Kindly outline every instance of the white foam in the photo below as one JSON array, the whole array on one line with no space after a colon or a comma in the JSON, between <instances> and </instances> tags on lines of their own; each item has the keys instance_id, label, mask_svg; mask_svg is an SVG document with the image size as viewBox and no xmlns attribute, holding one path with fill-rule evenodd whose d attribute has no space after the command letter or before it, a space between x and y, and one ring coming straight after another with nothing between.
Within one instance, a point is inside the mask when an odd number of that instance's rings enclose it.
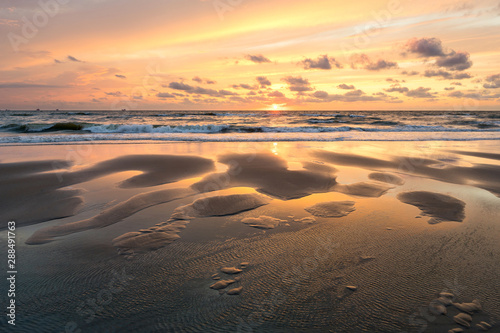
<instances>
[{"instance_id":1,"label":"white foam","mask_svg":"<svg viewBox=\"0 0 500 333\"><path fill-rule=\"evenodd\" d=\"M110 125L92 125L84 128L84 129L93 133L218 133L231 127L227 125L192 125L170 126L169 125L163 126L157 126L141 124L118 125L112 124Z\"/></svg>"},{"instance_id":2,"label":"white foam","mask_svg":"<svg viewBox=\"0 0 500 333\"><path fill-rule=\"evenodd\" d=\"M91 143L128 142L134 141L139 142L192 141L201 142L269 142L292 141L404 141L464 141L487 140L500 140L500 133L491 132L475 133L456 133L452 132L444 133L415 133L399 132L395 133L379 132L338 132L336 133L220 133L215 134L197 133L97 133L75 134L48 134L40 135L34 134L0 135L0 145L25 144L48 144Z\"/></svg>"}]
</instances>

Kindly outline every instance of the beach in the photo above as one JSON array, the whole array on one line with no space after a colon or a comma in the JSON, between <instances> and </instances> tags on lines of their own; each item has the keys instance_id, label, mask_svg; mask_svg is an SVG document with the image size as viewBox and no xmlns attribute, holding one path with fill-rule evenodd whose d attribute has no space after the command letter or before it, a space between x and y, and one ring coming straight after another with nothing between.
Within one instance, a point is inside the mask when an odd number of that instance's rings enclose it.
<instances>
[{"instance_id":1,"label":"beach","mask_svg":"<svg viewBox=\"0 0 500 333\"><path fill-rule=\"evenodd\" d=\"M240 0L91 0L0 0L0 178L0 249L3 273L0 285L0 333L199 333L500 333L500 0L452 1L360 0L356 1Z\"/></svg>"},{"instance_id":2,"label":"beach","mask_svg":"<svg viewBox=\"0 0 500 333\"><path fill-rule=\"evenodd\" d=\"M500 150L496 140L460 141L369 141L186 142L8 145L0 146L2 239L7 239L7 221L15 221L18 258L19 315L23 332L83 331L280 332L445 332L468 324L459 325L455 317L466 304L481 304L471 312L470 332L479 332L486 322L494 333L500 320L499 245Z\"/></svg>"}]
</instances>

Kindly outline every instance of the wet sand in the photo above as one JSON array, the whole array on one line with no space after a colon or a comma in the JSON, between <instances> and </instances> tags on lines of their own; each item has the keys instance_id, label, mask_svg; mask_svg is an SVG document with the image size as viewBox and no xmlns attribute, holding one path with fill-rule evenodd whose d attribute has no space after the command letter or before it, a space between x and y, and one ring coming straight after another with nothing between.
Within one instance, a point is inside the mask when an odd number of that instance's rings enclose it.
<instances>
[{"instance_id":1,"label":"wet sand","mask_svg":"<svg viewBox=\"0 0 500 333\"><path fill-rule=\"evenodd\" d=\"M303 330L322 332L336 326L341 331L369 330L374 332L411 331L444 332L471 324L471 331L487 328L494 333L500 321L499 267L497 263L500 253L500 151L495 142L466 143L338 143L246 143L138 145L93 145L91 153L80 160L63 158L70 146L39 146L37 160L32 158L32 147L1 147L0 177L2 229L10 219L17 222L20 251L25 254L25 272L40 271L40 275L26 274L27 289L43 286L40 291L20 296L27 305L28 318L35 316L36 298L47 299L51 288L67 289L72 301L88 286L73 284L103 267L126 268L142 281L115 299L113 314L81 325L87 329L100 331L111 321L116 329L130 318L147 324L143 329L187 330L201 327L208 331L243 330L248 326L257 331ZM74 315L74 311L61 309L61 315L47 325L47 330L67 321ZM39 265L50 260L56 263L47 272ZM172 311L161 315L159 305ZM69 308L74 309L79 303L71 301ZM145 304L134 302L146 296ZM99 291L99 277L93 286Z\"/></svg>"}]
</instances>

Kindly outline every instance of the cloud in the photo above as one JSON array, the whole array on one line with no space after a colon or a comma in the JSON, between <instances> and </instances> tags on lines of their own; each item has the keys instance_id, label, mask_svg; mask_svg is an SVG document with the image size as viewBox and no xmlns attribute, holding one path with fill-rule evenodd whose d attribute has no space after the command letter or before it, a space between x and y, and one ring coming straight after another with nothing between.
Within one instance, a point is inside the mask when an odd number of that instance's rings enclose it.
<instances>
[{"instance_id":1,"label":"cloud","mask_svg":"<svg viewBox=\"0 0 500 333\"><path fill-rule=\"evenodd\" d=\"M484 88L489 89L493 89L500 88L500 74L494 74L496 75L491 75L486 78L485 80L490 83L485 83L483 86Z\"/></svg>"},{"instance_id":2,"label":"cloud","mask_svg":"<svg viewBox=\"0 0 500 333\"><path fill-rule=\"evenodd\" d=\"M361 68L372 71L378 71L383 69L398 68L398 63L381 59L380 59L373 63L370 58L365 54L353 54L350 58L351 64L351 68L356 69Z\"/></svg>"},{"instance_id":3,"label":"cloud","mask_svg":"<svg viewBox=\"0 0 500 333\"><path fill-rule=\"evenodd\" d=\"M175 98L175 95L168 93L158 93L156 96L160 98Z\"/></svg>"},{"instance_id":4,"label":"cloud","mask_svg":"<svg viewBox=\"0 0 500 333\"><path fill-rule=\"evenodd\" d=\"M455 90L455 87L445 87L444 90L449 91Z\"/></svg>"},{"instance_id":5,"label":"cloud","mask_svg":"<svg viewBox=\"0 0 500 333\"><path fill-rule=\"evenodd\" d=\"M105 92L105 94L111 96L118 97L125 96L119 91L115 91L117 92Z\"/></svg>"},{"instance_id":6,"label":"cloud","mask_svg":"<svg viewBox=\"0 0 500 333\"><path fill-rule=\"evenodd\" d=\"M283 92L278 91L274 91L268 94L269 97L273 97L282 98L286 96L282 93Z\"/></svg>"},{"instance_id":7,"label":"cloud","mask_svg":"<svg viewBox=\"0 0 500 333\"><path fill-rule=\"evenodd\" d=\"M452 80L456 80L467 79L472 77L470 74L466 73L459 73L455 74L442 70L436 70L438 71L432 70L426 70L423 76L428 77L441 77L444 79Z\"/></svg>"},{"instance_id":8,"label":"cloud","mask_svg":"<svg viewBox=\"0 0 500 333\"><path fill-rule=\"evenodd\" d=\"M317 91L313 93L313 96L317 98L324 99L328 98L329 94L327 92L323 91Z\"/></svg>"},{"instance_id":9,"label":"cloud","mask_svg":"<svg viewBox=\"0 0 500 333\"><path fill-rule=\"evenodd\" d=\"M408 90L410 91L406 92L406 96L410 97L419 98L433 98L434 96L430 93L428 92L432 89L430 88L419 87L419 88L412 90Z\"/></svg>"},{"instance_id":10,"label":"cloud","mask_svg":"<svg viewBox=\"0 0 500 333\"><path fill-rule=\"evenodd\" d=\"M408 40L405 46L406 51L417 54L420 56L424 57L445 56L446 54L444 53L441 40L436 38L413 38Z\"/></svg>"},{"instance_id":11,"label":"cloud","mask_svg":"<svg viewBox=\"0 0 500 333\"><path fill-rule=\"evenodd\" d=\"M116 74L115 77L123 79L126 79L126 76L124 75Z\"/></svg>"},{"instance_id":12,"label":"cloud","mask_svg":"<svg viewBox=\"0 0 500 333\"><path fill-rule=\"evenodd\" d=\"M241 88L249 90L256 90L259 88L256 85L252 86L248 84L235 84L231 86L232 88L237 89Z\"/></svg>"},{"instance_id":13,"label":"cloud","mask_svg":"<svg viewBox=\"0 0 500 333\"><path fill-rule=\"evenodd\" d=\"M355 86L353 85L341 84L337 86L337 88L347 90L351 90L355 89Z\"/></svg>"},{"instance_id":14,"label":"cloud","mask_svg":"<svg viewBox=\"0 0 500 333\"><path fill-rule=\"evenodd\" d=\"M332 69L332 65L337 68L341 68L343 67L336 59L332 57L328 57L328 55L320 55L316 60L309 58L304 59L300 62L303 66L304 69L319 69L328 70Z\"/></svg>"},{"instance_id":15,"label":"cloud","mask_svg":"<svg viewBox=\"0 0 500 333\"><path fill-rule=\"evenodd\" d=\"M490 96L484 95L477 93L464 93L461 91L455 91L449 94L448 95L448 96L456 98L468 98L477 100L481 100L488 99L493 97L496 98L494 96Z\"/></svg>"},{"instance_id":16,"label":"cloud","mask_svg":"<svg viewBox=\"0 0 500 333\"><path fill-rule=\"evenodd\" d=\"M409 88L405 87L402 87L398 84L394 85L391 85L391 87L387 89L384 89L384 91L389 92L394 92L405 93L409 92Z\"/></svg>"},{"instance_id":17,"label":"cloud","mask_svg":"<svg viewBox=\"0 0 500 333\"><path fill-rule=\"evenodd\" d=\"M220 90L217 92L221 95L226 96L231 96L238 95L237 93L225 90Z\"/></svg>"},{"instance_id":18,"label":"cloud","mask_svg":"<svg viewBox=\"0 0 500 333\"><path fill-rule=\"evenodd\" d=\"M299 76L299 77L288 76L284 78L282 78L282 81L286 82L289 86L289 90L292 91L298 92L311 91L312 89L308 80L303 78Z\"/></svg>"},{"instance_id":19,"label":"cloud","mask_svg":"<svg viewBox=\"0 0 500 333\"><path fill-rule=\"evenodd\" d=\"M19 82L12 82L8 83L0 83L0 88L16 88L14 89L21 88L64 88L65 86L52 85L40 84L25 83Z\"/></svg>"},{"instance_id":20,"label":"cloud","mask_svg":"<svg viewBox=\"0 0 500 333\"><path fill-rule=\"evenodd\" d=\"M379 59L376 63L371 63L366 65L365 69L376 71L383 69L398 68L398 64L395 62Z\"/></svg>"},{"instance_id":21,"label":"cloud","mask_svg":"<svg viewBox=\"0 0 500 333\"><path fill-rule=\"evenodd\" d=\"M413 76L421 74L417 71L402 71L401 73L402 75Z\"/></svg>"},{"instance_id":22,"label":"cloud","mask_svg":"<svg viewBox=\"0 0 500 333\"><path fill-rule=\"evenodd\" d=\"M167 86L172 89L184 91L190 94L208 95L214 97L221 97L239 95L236 93L231 91L225 90L221 90L209 89L197 86L195 87L185 84L181 82L172 82Z\"/></svg>"},{"instance_id":23,"label":"cloud","mask_svg":"<svg viewBox=\"0 0 500 333\"><path fill-rule=\"evenodd\" d=\"M242 103L247 103L252 102L246 98L245 98L238 96L232 96L228 98L230 99L229 100Z\"/></svg>"},{"instance_id":24,"label":"cloud","mask_svg":"<svg viewBox=\"0 0 500 333\"><path fill-rule=\"evenodd\" d=\"M217 90L204 88L200 87L196 87L192 92L190 91L188 92L198 94L207 95L214 96L212 97L220 96L219 92Z\"/></svg>"},{"instance_id":25,"label":"cloud","mask_svg":"<svg viewBox=\"0 0 500 333\"><path fill-rule=\"evenodd\" d=\"M315 91L310 97L314 97L305 101L310 102L331 102L335 101L346 102L350 102L373 101L380 101L384 99L381 97L367 96L363 91L359 90L351 91L344 94L330 94L324 91Z\"/></svg>"},{"instance_id":26,"label":"cloud","mask_svg":"<svg viewBox=\"0 0 500 333\"><path fill-rule=\"evenodd\" d=\"M63 63L63 62L57 59L54 59L54 62L57 63Z\"/></svg>"},{"instance_id":27,"label":"cloud","mask_svg":"<svg viewBox=\"0 0 500 333\"><path fill-rule=\"evenodd\" d=\"M470 55L466 52L450 50L449 52L444 52L441 40L437 38L413 38L408 40L405 46L406 51L416 54L422 57L437 57L435 64L437 66L446 68L452 71L462 71L472 67L473 63L470 59Z\"/></svg>"},{"instance_id":28,"label":"cloud","mask_svg":"<svg viewBox=\"0 0 500 333\"><path fill-rule=\"evenodd\" d=\"M435 64L440 67L444 67L450 70L455 71L461 71L465 70L469 68L473 65L472 60L471 62L469 53L465 52L454 52L454 50L451 54L439 59L437 59Z\"/></svg>"},{"instance_id":29,"label":"cloud","mask_svg":"<svg viewBox=\"0 0 500 333\"><path fill-rule=\"evenodd\" d=\"M70 55L69 56L68 54L67 59L74 62L84 62L80 60Z\"/></svg>"},{"instance_id":30,"label":"cloud","mask_svg":"<svg viewBox=\"0 0 500 333\"><path fill-rule=\"evenodd\" d=\"M451 85L462 86L462 83L458 82L452 82Z\"/></svg>"},{"instance_id":31,"label":"cloud","mask_svg":"<svg viewBox=\"0 0 500 333\"><path fill-rule=\"evenodd\" d=\"M346 96L350 96L348 97L355 96L360 96L366 94L363 91L358 89L358 90L348 92L343 95Z\"/></svg>"},{"instance_id":32,"label":"cloud","mask_svg":"<svg viewBox=\"0 0 500 333\"><path fill-rule=\"evenodd\" d=\"M272 85L270 81L266 78L268 77L261 76L256 77L256 79L259 83L261 87L261 88L265 88L266 86L270 86Z\"/></svg>"},{"instance_id":33,"label":"cloud","mask_svg":"<svg viewBox=\"0 0 500 333\"><path fill-rule=\"evenodd\" d=\"M245 55L245 59L249 60L255 63L269 63L272 61L266 57L262 55Z\"/></svg>"},{"instance_id":34,"label":"cloud","mask_svg":"<svg viewBox=\"0 0 500 333\"><path fill-rule=\"evenodd\" d=\"M191 86L183 83L181 82L171 82L168 86L169 88L179 90L187 91L191 91L195 88Z\"/></svg>"},{"instance_id":35,"label":"cloud","mask_svg":"<svg viewBox=\"0 0 500 333\"><path fill-rule=\"evenodd\" d=\"M192 82L193 81L197 82L201 84L203 83L210 84L216 84L216 82L217 81L206 78L201 78L198 76L196 76L192 78Z\"/></svg>"},{"instance_id":36,"label":"cloud","mask_svg":"<svg viewBox=\"0 0 500 333\"><path fill-rule=\"evenodd\" d=\"M459 73L454 75L454 79L459 80L464 79L468 79L474 77L472 76L468 73Z\"/></svg>"}]
</instances>

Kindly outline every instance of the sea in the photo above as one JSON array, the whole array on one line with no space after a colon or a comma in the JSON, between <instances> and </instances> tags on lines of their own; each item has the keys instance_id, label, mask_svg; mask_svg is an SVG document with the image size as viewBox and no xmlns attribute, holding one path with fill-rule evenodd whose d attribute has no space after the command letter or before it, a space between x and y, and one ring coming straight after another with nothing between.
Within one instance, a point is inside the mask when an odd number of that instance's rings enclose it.
<instances>
[{"instance_id":1,"label":"sea","mask_svg":"<svg viewBox=\"0 0 500 333\"><path fill-rule=\"evenodd\" d=\"M381 141L494 140L500 139L500 111L470 111L464 112L446 111L160 111L136 110L132 111L44 110L8 111L0 111L0 145L27 144L63 144L89 142L123 142L138 141L142 142L187 141L229 142L250 141L272 142L277 141Z\"/></svg>"}]
</instances>

